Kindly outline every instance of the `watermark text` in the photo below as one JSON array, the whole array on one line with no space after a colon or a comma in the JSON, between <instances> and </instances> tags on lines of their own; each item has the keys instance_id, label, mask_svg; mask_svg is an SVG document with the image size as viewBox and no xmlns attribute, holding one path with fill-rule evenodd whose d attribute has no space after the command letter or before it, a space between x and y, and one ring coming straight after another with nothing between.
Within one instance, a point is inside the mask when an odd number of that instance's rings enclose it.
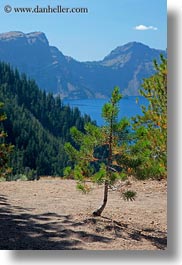
<instances>
[{"instance_id":1,"label":"watermark text","mask_svg":"<svg viewBox=\"0 0 182 265\"><path fill-rule=\"evenodd\" d=\"M84 7L63 7L60 5L56 5L58 6L53 7L49 5L45 7L42 7L38 5L34 7L13 7L10 5L5 5L4 7L4 11L7 13L33 13L37 14L42 13L55 13L64 14L73 13L71 14L78 13L82 13L84 14L89 12L88 8Z\"/></svg>"}]
</instances>

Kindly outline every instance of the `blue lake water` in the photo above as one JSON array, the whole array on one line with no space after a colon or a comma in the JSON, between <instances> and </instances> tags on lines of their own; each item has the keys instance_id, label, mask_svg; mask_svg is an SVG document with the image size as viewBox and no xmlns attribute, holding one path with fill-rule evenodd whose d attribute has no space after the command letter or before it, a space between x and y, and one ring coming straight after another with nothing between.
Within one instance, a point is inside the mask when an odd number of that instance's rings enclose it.
<instances>
[{"instance_id":1,"label":"blue lake water","mask_svg":"<svg viewBox=\"0 0 182 265\"><path fill-rule=\"evenodd\" d=\"M90 115L91 118L97 122L97 125L102 126L104 123L102 116L101 117L102 109L103 105L109 101L106 99L81 99L77 100L64 100L63 102L64 104L74 108L74 107L78 107L80 111L83 115L86 114ZM119 119L125 117L132 118L130 117L134 116L138 114L142 116L141 105L147 106L148 105L148 101L143 97L129 96L131 97L124 98L120 101L119 106L120 111L119 112ZM138 104L136 101L137 97L138 99Z\"/></svg>"}]
</instances>

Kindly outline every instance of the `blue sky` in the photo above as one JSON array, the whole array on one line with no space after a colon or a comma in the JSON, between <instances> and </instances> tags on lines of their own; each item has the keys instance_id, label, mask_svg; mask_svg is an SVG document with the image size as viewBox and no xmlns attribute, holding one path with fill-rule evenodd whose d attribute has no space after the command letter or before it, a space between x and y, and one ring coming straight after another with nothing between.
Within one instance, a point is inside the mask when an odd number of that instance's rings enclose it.
<instances>
[{"instance_id":1,"label":"blue sky","mask_svg":"<svg viewBox=\"0 0 182 265\"><path fill-rule=\"evenodd\" d=\"M131 41L138 41L146 44L153 48L162 49L166 49L167 45L167 15L166 0L78 0L5 0L0 0L0 32L17 31L21 31L26 33L36 31L41 31L45 33L51 45L58 47L63 53L81 61L94 60L98 60L102 59L112 50L119 46ZM8 14L4 12L4 6L9 5L13 8L16 7L29 7L34 8L37 4L41 7L47 7L47 4L54 8L58 5L71 8L76 7L86 7L90 11L86 14L45 14L16 13L12 12Z\"/></svg>"}]
</instances>

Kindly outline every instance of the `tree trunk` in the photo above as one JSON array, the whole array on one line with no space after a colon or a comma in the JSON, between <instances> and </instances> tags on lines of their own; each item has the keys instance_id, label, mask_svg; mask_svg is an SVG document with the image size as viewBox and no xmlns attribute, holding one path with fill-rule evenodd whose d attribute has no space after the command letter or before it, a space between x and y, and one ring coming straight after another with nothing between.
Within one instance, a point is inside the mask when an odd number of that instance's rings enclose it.
<instances>
[{"instance_id":1,"label":"tree trunk","mask_svg":"<svg viewBox=\"0 0 182 265\"><path fill-rule=\"evenodd\" d=\"M112 111L110 120L109 131L108 145L109 149L107 165L107 177L110 181L109 175L110 177L110 168L112 164L112 155L113 135L113 119L114 111ZM107 203L108 195L108 191L109 185L108 180L105 180L104 187L104 197L102 205L95 211L93 213L94 216L100 216L102 213ZM112 106L114 109L114 102L112 102Z\"/></svg>"},{"instance_id":2,"label":"tree trunk","mask_svg":"<svg viewBox=\"0 0 182 265\"><path fill-rule=\"evenodd\" d=\"M102 213L107 203L108 195L108 187L109 189L108 181L105 181L104 186L104 197L102 205L95 211L93 213L94 216L100 216Z\"/></svg>"}]
</instances>

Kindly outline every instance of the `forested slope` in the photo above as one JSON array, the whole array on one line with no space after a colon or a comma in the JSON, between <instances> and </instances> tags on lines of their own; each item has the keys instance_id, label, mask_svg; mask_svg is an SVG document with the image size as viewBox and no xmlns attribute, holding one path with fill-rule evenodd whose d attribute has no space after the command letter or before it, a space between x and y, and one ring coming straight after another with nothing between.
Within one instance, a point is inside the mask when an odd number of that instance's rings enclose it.
<instances>
[{"instance_id":1,"label":"forested slope","mask_svg":"<svg viewBox=\"0 0 182 265\"><path fill-rule=\"evenodd\" d=\"M15 146L11 158L10 165L13 169L13 174L20 174L29 172L33 172L29 178L33 178L37 175L62 175L62 171L67 163L67 158L63 146L65 141L70 141L70 127L75 126L81 130L84 128L84 123L90 121L90 117L86 116L82 117L78 109L71 109L70 107L62 105L62 103L59 97L55 98L50 94L41 91L33 80L28 80L25 75L20 75L17 70L12 70L9 65L0 62L0 102L4 103L3 111L6 113L7 118L3 123L4 130L9 135L6 139L7 143L11 143Z\"/></svg>"}]
</instances>

